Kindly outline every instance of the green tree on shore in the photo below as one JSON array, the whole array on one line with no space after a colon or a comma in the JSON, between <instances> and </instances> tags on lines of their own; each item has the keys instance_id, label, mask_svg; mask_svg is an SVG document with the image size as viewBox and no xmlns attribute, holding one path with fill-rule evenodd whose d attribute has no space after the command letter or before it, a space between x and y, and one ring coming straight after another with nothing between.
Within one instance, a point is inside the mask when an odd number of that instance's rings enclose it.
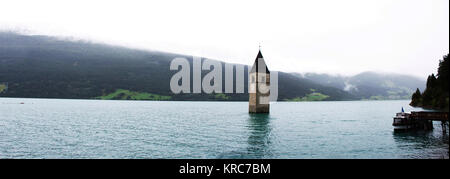
<instances>
[{"instance_id":1,"label":"green tree on shore","mask_svg":"<svg viewBox=\"0 0 450 179\"><path fill-rule=\"evenodd\" d=\"M422 107L426 108L433 109L449 110L449 104L448 71L449 66L448 61L448 55L443 57L443 60L440 60L438 71L438 73L436 76L433 74L428 76L426 88L422 94L418 88L412 97L411 106Z\"/></svg>"},{"instance_id":2,"label":"green tree on shore","mask_svg":"<svg viewBox=\"0 0 450 179\"><path fill-rule=\"evenodd\" d=\"M412 96L412 100L410 104L412 106L418 106L422 105L422 95L418 87L416 91Z\"/></svg>"}]
</instances>

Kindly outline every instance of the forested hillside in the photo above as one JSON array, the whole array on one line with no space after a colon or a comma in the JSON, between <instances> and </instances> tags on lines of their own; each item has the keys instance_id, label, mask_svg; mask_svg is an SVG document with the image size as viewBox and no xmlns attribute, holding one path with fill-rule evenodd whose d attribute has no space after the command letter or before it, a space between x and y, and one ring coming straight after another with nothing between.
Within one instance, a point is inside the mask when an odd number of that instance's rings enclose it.
<instances>
[{"instance_id":1,"label":"forested hillside","mask_svg":"<svg viewBox=\"0 0 450 179\"><path fill-rule=\"evenodd\" d=\"M54 37L21 35L7 32L0 32L0 84L7 83L9 88L0 94L0 97L54 98L89 99L118 99L141 100L214 100L243 101L248 100L248 94L173 94L170 90L170 79L176 71L169 71L170 61L176 57L184 57L192 63L192 57L183 55L153 51L139 50L122 47L83 41L63 40ZM307 79L299 78L292 74L279 72L279 100L303 101L308 100L353 100L357 98L343 90L319 84ZM202 75L206 74L210 71L203 71Z\"/></svg>"}]
</instances>

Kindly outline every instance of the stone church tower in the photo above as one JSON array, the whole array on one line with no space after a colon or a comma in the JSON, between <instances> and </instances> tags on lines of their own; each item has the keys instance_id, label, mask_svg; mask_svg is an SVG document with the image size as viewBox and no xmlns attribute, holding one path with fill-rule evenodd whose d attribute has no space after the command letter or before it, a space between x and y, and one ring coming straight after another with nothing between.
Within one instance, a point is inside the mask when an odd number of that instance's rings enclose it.
<instances>
[{"instance_id":1,"label":"stone church tower","mask_svg":"<svg viewBox=\"0 0 450 179\"><path fill-rule=\"evenodd\" d=\"M269 113L270 105L269 107L270 85L270 72L267 67L263 57L261 51L259 51L252 68L249 74L249 113Z\"/></svg>"}]
</instances>

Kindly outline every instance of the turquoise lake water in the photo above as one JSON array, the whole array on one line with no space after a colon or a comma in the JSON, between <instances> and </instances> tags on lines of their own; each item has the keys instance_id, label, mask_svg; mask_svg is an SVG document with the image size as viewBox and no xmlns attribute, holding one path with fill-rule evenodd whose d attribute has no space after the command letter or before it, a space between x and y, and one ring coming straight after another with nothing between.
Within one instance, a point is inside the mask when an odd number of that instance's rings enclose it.
<instances>
[{"instance_id":1,"label":"turquoise lake water","mask_svg":"<svg viewBox=\"0 0 450 179\"><path fill-rule=\"evenodd\" d=\"M417 110L408 106L409 101L354 101L332 102L279 102L271 104L271 113L267 115L249 115L247 102L176 102L83 100L0 98L0 158L448 158L448 134L443 134L439 123L435 122L435 130L427 132L393 133L392 118L403 106L406 111Z\"/></svg>"}]
</instances>

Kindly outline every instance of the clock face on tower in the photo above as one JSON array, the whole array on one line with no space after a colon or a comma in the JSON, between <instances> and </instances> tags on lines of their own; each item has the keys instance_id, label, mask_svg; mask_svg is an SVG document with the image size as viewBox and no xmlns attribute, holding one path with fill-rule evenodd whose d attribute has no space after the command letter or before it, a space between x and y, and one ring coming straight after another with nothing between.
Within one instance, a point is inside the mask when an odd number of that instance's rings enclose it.
<instances>
[{"instance_id":1,"label":"clock face on tower","mask_svg":"<svg viewBox=\"0 0 450 179\"><path fill-rule=\"evenodd\" d=\"M262 84L258 84L258 92L261 94L267 94L269 91L269 86L265 83L260 83Z\"/></svg>"}]
</instances>

